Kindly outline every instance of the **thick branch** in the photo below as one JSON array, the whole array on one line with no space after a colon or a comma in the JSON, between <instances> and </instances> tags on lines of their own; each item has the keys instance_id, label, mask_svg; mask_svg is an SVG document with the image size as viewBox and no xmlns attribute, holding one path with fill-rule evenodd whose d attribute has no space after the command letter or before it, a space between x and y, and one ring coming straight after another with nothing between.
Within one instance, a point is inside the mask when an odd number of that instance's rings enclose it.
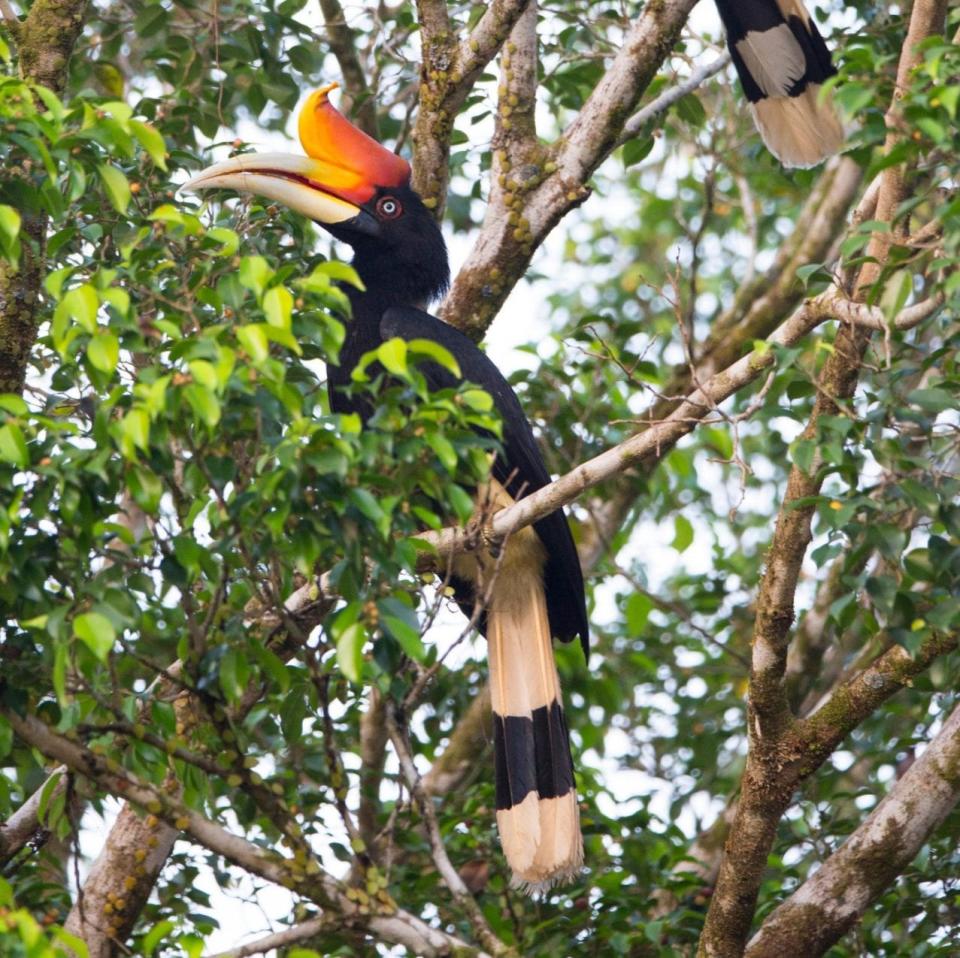
<instances>
[{"instance_id":1,"label":"thick branch","mask_svg":"<svg viewBox=\"0 0 960 958\"><path fill-rule=\"evenodd\" d=\"M445 3L434 0L419 0L418 7L421 31L422 57L420 73L419 108L413 134L414 156L414 187L438 218L443 214L449 177L449 155L451 138L456 117L483 68L491 61L526 8L529 0L493 0L467 40L458 42L449 19Z\"/></svg>"},{"instance_id":2,"label":"thick branch","mask_svg":"<svg viewBox=\"0 0 960 958\"><path fill-rule=\"evenodd\" d=\"M47 220L43 215L21 211L23 248L19 270L0 261L0 392L20 393L23 389L28 361L36 336L38 299L44 264ZM17 22L20 73L24 79L34 81L59 93L65 88L69 58L82 28L86 0L36 0L23 23ZM14 32L14 27L8 22L9 29Z\"/></svg>"},{"instance_id":3,"label":"thick branch","mask_svg":"<svg viewBox=\"0 0 960 958\"><path fill-rule=\"evenodd\" d=\"M179 835L178 829L154 816L145 817L128 804L123 807L85 881L66 922L66 928L86 940L92 958L109 958L115 941L123 941L129 936ZM201 713L192 697L184 692L180 682L182 662L175 662L151 690L152 694L142 707L145 712L154 699L172 701L182 735L190 733ZM324 593L314 586L299 591L284 604L288 620L306 632L321 621L330 604ZM266 640L283 658L292 654L283 625L274 614L260 616L257 623ZM262 690L258 683L247 690L238 708L238 714L245 714L260 698ZM109 904L109 921L103 921L104 907ZM168 785L176 792L176 779L171 776Z\"/></svg>"},{"instance_id":4,"label":"thick branch","mask_svg":"<svg viewBox=\"0 0 960 958\"><path fill-rule=\"evenodd\" d=\"M377 138L377 124L376 101L368 87L366 76L357 53L357 34L346 22L343 8L338 0L320 0L329 46L339 65L343 79L343 90L345 95L341 102L342 110L351 114L357 125L372 137Z\"/></svg>"},{"instance_id":5,"label":"thick branch","mask_svg":"<svg viewBox=\"0 0 960 958\"><path fill-rule=\"evenodd\" d=\"M66 789L66 769L61 766L54 771L44 782L43 786L35 791L6 821L0 822L0 868L10 861L18 852L35 838L40 836L43 830L39 815L41 799L45 789L51 786L51 779L56 778L48 797L48 804Z\"/></svg>"},{"instance_id":6,"label":"thick branch","mask_svg":"<svg viewBox=\"0 0 960 958\"><path fill-rule=\"evenodd\" d=\"M616 146L626 122L676 40L696 0L663 0L647 6L628 32L612 64L537 173L537 186L525 193L520 207L514 206L511 211L528 222L526 230L518 230L505 211L489 211L474 247L442 306L442 317L468 334L479 339L520 277L525 273L533 255L561 218L588 197L587 181Z\"/></svg>"},{"instance_id":7,"label":"thick branch","mask_svg":"<svg viewBox=\"0 0 960 958\"><path fill-rule=\"evenodd\" d=\"M960 801L960 707L956 708L924 751L869 816L844 843L809 879L769 916L747 947L746 958L803 958L824 953L856 924L865 911L910 863L933 832Z\"/></svg>"},{"instance_id":8,"label":"thick branch","mask_svg":"<svg viewBox=\"0 0 960 958\"><path fill-rule=\"evenodd\" d=\"M19 41L21 25L19 18L8 0L0 0L0 19L2 19L4 27L8 33L15 41Z\"/></svg>"},{"instance_id":9,"label":"thick branch","mask_svg":"<svg viewBox=\"0 0 960 958\"><path fill-rule=\"evenodd\" d=\"M3 709L2 713L20 739L94 782L105 791L150 811L145 821L161 820L189 835L199 844L240 868L273 883L287 887L315 903L339 911L348 925L359 925L386 942L403 945L417 953L429 956L447 955L457 948L467 948L466 954L479 954L457 938L431 928L415 916L401 910L372 916L361 916L333 877L313 867L308 869L235 835L176 800L162 788L143 781L113 760L97 755L82 745L54 731L33 716L22 717L11 710Z\"/></svg>"},{"instance_id":10,"label":"thick branch","mask_svg":"<svg viewBox=\"0 0 960 958\"><path fill-rule=\"evenodd\" d=\"M808 474L795 465L791 470L769 553L767 568L758 594L748 708L749 748L736 815L697 952L704 958L740 953L748 937L765 866L779 822L801 777L784 775L784 750L795 735L785 682L786 659L794 613L794 599L802 561L811 538L812 505L800 503L818 495L823 481L817 454ZM839 403L853 396L869 334L863 327L846 324L841 326L820 376L813 411L801 437L815 439L821 418L838 413ZM905 89L921 53L919 43L943 28L946 0L917 0L912 11L908 37L898 66L897 91ZM903 197L905 173L901 165L885 169L877 202L876 220L892 225ZM878 278L889 253L890 234L875 233L856 286L857 297L864 300ZM887 153L895 147L903 131L897 121L897 95L888 114Z\"/></svg>"}]
</instances>

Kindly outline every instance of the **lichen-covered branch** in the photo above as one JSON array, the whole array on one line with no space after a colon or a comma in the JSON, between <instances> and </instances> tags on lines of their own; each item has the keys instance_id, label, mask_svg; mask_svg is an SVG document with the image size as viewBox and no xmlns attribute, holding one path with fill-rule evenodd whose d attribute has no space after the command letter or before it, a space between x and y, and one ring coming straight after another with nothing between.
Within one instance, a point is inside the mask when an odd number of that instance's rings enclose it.
<instances>
[{"instance_id":1,"label":"lichen-covered branch","mask_svg":"<svg viewBox=\"0 0 960 958\"><path fill-rule=\"evenodd\" d=\"M46 217L41 214L23 214L21 234L23 250L19 267L15 269L5 261L0 261L0 392L20 393L23 389L30 353L36 338L38 300L43 274L46 244ZM14 27L7 16L8 29L18 42L20 76L60 93L65 87L69 59L83 24L86 0L35 0L25 20L21 22L13 14ZM5 12L14 13L8 6Z\"/></svg>"},{"instance_id":2,"label":"lichen-covered branch","mask_svg":"<svg viewBox=\"0 0 960 958\"><path fill-rule=\"evenodd\" d=\"M66 922L66 929L79 936L87 943L91 958L110 958L116 941L124 941L130 934L179 836L179 830L160 816L146 816L126 803L111 828L103 848L92 866ZM196 704L179 683L183 664L177 661L166 672L166 676L155 683L150 701L157 699L172 701L181 734L188 734L200 715ZM329 600L316 584L295 593L285 604L285 612L298 627L307 631L320 622L329 607ZM285 644L286 634L272 615L262 615L256 623L277 651ZM251 688L238 706L241 711L249 711L259 699L262 690L257 686ZM171 776L168 784L175 790L177 780Z\"/></svg>"},{"instance_id":3,"label":"lichen-covered branch","mask_svg":"<svg viewBox=\"0 0 960 958\"><path fill-rule=\"evenodd\" d=\"M808 472L793 466L778 517L757 602L748 708L749 747L737 811L697 952L704 958L739 954L748 938L762 876L778 824L801 777L785 774L785 752L796 734L784 679L796 590L803 558L811 538L812 498L819 494L822 482L817 455ZM814 408L801 437L814 440L822 417L837 414L840 403L853 396L869 337L869 326L842 323L820 375ZM944 0L918 0L912 11L909 32L898 67L897 88L904 89L921 54L920 42L943 29L946 7ZM878 278L889 252L892 233L875 233L855 287L856 299L864 300ZM903 197L904 171L901 165L885 169L877 200L876 219L892 226ZM895 148L900 134L896 121L898 99L896 94L888 115L887 153ZM860 317L858 308L848 307L851 318Z\"/></svg>"},{"instance_id":4,"label":"lichen-covered branch","mask_svg":"<svg viewBox=\"0 0 960 958\"><path fill-rule=\"evenodd\" d=\"M588 180L616 146L625 125L663 60L672 48L696 0L664 0L646 6L629 31L611 65L567 130L550 149L539 172L536 187L526 192L519 207L489 210L474 246L442 307L442 318L479 340L517 280L525 273L534 253L565 214L589 197ZM526 229L517 230L510 214L525 219Z\"/></svg>"},{"instance_id":5,"label":"lichen-covered branch","mask_svg":"<svg viewBox=\"0 0 960 958\"><path fill-rule=\"evenodd\" d=\"M493 59L527 6L529 0L493 0L469 37L462 41L458 39L444 3L433 0L418 0L422 53L420 72L419 107L413 134L413 186L438 218L443 214L449 177L449 151L454 122L458 112L484 67Z\"/></svg>"},{"instance_id":6,"label":"lichen-covered branch","mask_svg":"<svg viewBox=\"0 0 960 958\"><path fill-rule=\"evenodd\" d=\"M882 894L917 854L927 840L960 800L960 707L956 708L924 751L867 818L829 859L768 917L747 947L746 958L802 958L823 954L856 924L868 906Z\"/></svg>"}]
</instances>

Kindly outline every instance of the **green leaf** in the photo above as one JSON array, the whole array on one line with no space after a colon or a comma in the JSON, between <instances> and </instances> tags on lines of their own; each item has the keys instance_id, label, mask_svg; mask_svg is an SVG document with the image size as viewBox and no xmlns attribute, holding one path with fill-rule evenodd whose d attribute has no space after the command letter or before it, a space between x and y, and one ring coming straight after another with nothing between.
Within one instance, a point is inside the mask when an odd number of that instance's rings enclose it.
<instances>
[{"instance_id":1,"label":"green leaf","mask_svg":"<svg viewBox=\"0 0 960 958\"><path fill-rule=\"evenodd\" d=\"M960 403L960 398L954 396L945 389L937 387L913 390L907 397L908 402L930 412L935 413L957 408Z\"/></svg>"},{"instance_id":2,"label":"green leaf","mask_svg":"<svg viewBox=\"0 0 960 958\"><path fill-rule=\"evenodd\" d=\"M248 256L241 259L238 276L240 282L245 288L249 289L259 297L262 293L273 272L266 260L260 256Z\"/></svg>"},{"instance_id":3,"label":"green leaf","mask_svg":"<svg viewBox=\"0 0 960 958\"><path fill-rule=\"evenodd\" d=\"M62 309L65 315L73 319L84 331L92 334L96 331L99 300L97 293L93 286L85 283L69 290L64 296L57 308L57 313Z\"/></svg>"},{"instance_id":4,"label":"green leaf","mask_svg":"<svg viewBox=\"0 0 960 958\"><path fill-rule=\"evenodd\" d=\"M493 408L493 400L489 393L482 389L470 388L461 392L460 395L465 405L478 412L490 412Z\"/></svg>"},{"instance_id":5,"label":"green leaf","mask_svg":"<svg viewBox=\"0 0 960 958\"><path fill-rule=\"evenodd\" d=\"M656 142L654 136L644 136L636 137L626 142L623 149L623 164L625 169L630 167L640 162L648 156L653 149Z\"/></svg>"},{"instance_id":6,"label":"green leaf","mask_svg":"<svg viewBox=\"0 0 960 958\"><path fill-rule=\"evenodd\" d=\"M141 943L140 949L144 955L150 956L156 948L170 933L176 927L173 921L167 919L156 924L144 937Z\"/></svg>"},{"instance_id":7,"label":"green leaf","mask_svg":"<svg viewBox=\"0 0 960 958\"><path fill-rule=\"evenodd\" d=\"M132 119L129 123L130 130L156 166L165 171L167 170L166 159L166 146L162 135L151 125L142 121Z\"/></svg>"},{"instance_id":8,"label":"green leaf","mask_svg":"<svg viewBox=\"0 0 960 958\"><path fill-rule=\"evenodd\" d=\"M269 324L274 327L289 330L291 325L291 319L293 303L293 298L289 291L283 286L273 286L265 293L263 299L263 308Z\"/></svg>"},{"instance_id":9,"label":"green leaf","mask_svg":"<svg viewBox=\"0 0 960 958\"><path fill-rule=\"evenodd\" d=\"M426 652L421 639L419 621L415 610L397 598L387 597L377 602L381 625L388 634L392 636L411 659L420 662L424 660Z\"/></svg>"},{"instance_id":10,"label":"green leaf","mask_svg":"<svg viewBox=\"0 0 960 958\"><path fill-rule=\"evenodd\" d=\"M254 363L260 364L269 357L269 342L265 328L265 324L249 324L244 326L237 327L236 332L237 338Z\"/></svg>"},{"instance_id":11,"label":"green leaf","mask_svg":"<svg viewBox=\"0 0 960 958\"><path fill-rule=\"evenodd\" d=\"M194 412L206 425L212 428L219 423L221 416L221 409L220 402L212 391L197 384L190 384L185 387L184 393Z\"/></svg>"},{"instance_id":12,"label":"green leaf","mask_svg":"<svg viewBox=\"0 0 960 958\"><path fill-rule=\"evenodd\" d=\"M227 257L231 257L236 254L239 248L239 237L237 233L230 229L222 227L212 227L206 232L207 237L219 243L221 248L216 251L215 255Z\"/></svg>"},{"instance_id":13,"label":"green leaf","mask_svg":"<svg viewBox=\"0 0 960 958\"><path fill-rule=\"evenodd\" d=\"M356 622L344 629L337 641L336 651L338 664L341 670L350 681L357 683L361 682L361 671L363 662L362 651L367 636L361 623Z\"/></svg>"},{"instance_id":14,"label":"green leaf","mask_svg":"<svg viewBox=\"0 0 960 958\"><path fill-rule=\"evenodd\" d=\"M5 758L10 752L12 748L13 734L12 728L7 720L0 716L0 759Z\"/></svg>"},{"instance_id":15,"label":"green leaf","mask_svg":"<svg viewBox=\"0 0 960 958\"><path fill-rule=\"evenodd\" d=\"M87 356L91 364L97 369L110 375L115 371L119 357L119 343L116 336L107 330L93 336L87 346Z\"/></svg>"},{"instance_id":16,"label":"green leaf","mask_svg":"<svg viewBox=\"0 0 960 958\"><path fill-rule=\"evenodd\" d=\"M381 344L376 351L377 358L387 371L399 377L404 377L408 376L407 359L407 343L398 337L394 337Z\"/></svg>"},{"instance_id":17,"label":"green leaf","mask_svg":"<svg viewBox=\"0 0 960 958\"><path fill-rule=\"evenodd\" d=\"M149 447L150 419L146 409L139 407L131 409L123 418L120 427L122 433L134 447L145 450Z\"/></svg>"},{"instance_id":18,"label":"green leaf","mask_svg":"<svg viewBox=\"0 0 960 958\"><path fill-rule=\"evenodd\" d=\"M106 661L116 638L114 626L106 616L96 612L88 612L80 615L75 618L73 623L74 635L83 641L100 661Z\"/></svg>"},{"instance_id":19,"label":"green leaf","mask_svg":"<svg viewBox=\"0 0 960 958\"><path fill-rule=\"evenodd\" d=\"M679 553L684 552L694 540L694 532L692 524L684 515L677 514L674 521L675 527L675 536L671 546Z\"/></svg>"},{"instance_id":20,"label":"green leaf","mask_svg":"<svg viewBox=\"0 0 960 958\"><path fill-rule=\"evenodd\" d=\"M459 379L462 375L459 364L450 352L444 347L438 343L430 340L417 338L409 341L406 345L410 353L420 357L429 358L446 369Z\"/></svg>"},{"instance_id":21,"label":"green leaf","mask_svg":"<svg viewBox=\"0 0 960 958\"><path fill-rule=\"evenodd\" d=\"M0 243L6 249L12 249L19 235L22 220L18 211L9 205L0 204Z\"/></svg>"},{"instance_id":22,"label":"green leaf","mask_svg":"<svg viewBox=\"0 0 960 958\"><path fill-rule=\"evenodd\" d=\"M113 207L121 214L125 214L130 202L131 194L129 183L126 177L119 169L109 164L99 164L98 170L108 197Z\"/></svg>"},{"instance_id":23,"label":"green leaf","mask_svg":"<svg viewBox=\"0 0 960 958\"><path fill-rule=\"evenodd\" d=\"M455 471L458 461L458 457L454 446L440 432L431 432L426 438L428 444L433 450L446 470L451 473Z\"/></svg>"},{"instance_id":24,"label":"green leaf","mask_svg":"<svg viewBox=\"0 0 960 958\"><path fill-rule=\"evenodd\" d=\"M11 463L19 468L26 468L29 463L29 452L22 431L17 424L10 422L0 428L0 459Z\"/></svg>"},{"instance_id":25,"label":"green leaf","mask_svg":"<svg viewBox=\"0 0 960 958\"><path fill-rule=\"evenodd\" d=\"M629 597L626 603L625 610L627 625L632 637L637 637L642 633L646 625L649 615L653 608L653 602L647 595L641 592L634 592Z\"/></svg>"},{"instance_id":26,"label":"green leaf","mask_svg":"<svg viewBox=\"0 0 960 958\"><path fill-rule=\"evenodd\" d=\"M41 789L37 813L39 822L49 828L50 823L47 818L47 812L49 808L51 799L62 776L62 772L58 770L53 772L44 783Z\"/></svg>"},{"instance_id":27,"label":"green leaf","mask_svg":"<svg viewBox=\"0 0 960 958\"><path fill-rule=\"evenodd\" d=\"M348 283L360 290L366 289L353 267L348 264L336 261L329 261L318 264L314 269L312 276L307 278L303 281L308 287L313 276L326 278L328 286L330 280Z\"/></svg>"}]
</instances>

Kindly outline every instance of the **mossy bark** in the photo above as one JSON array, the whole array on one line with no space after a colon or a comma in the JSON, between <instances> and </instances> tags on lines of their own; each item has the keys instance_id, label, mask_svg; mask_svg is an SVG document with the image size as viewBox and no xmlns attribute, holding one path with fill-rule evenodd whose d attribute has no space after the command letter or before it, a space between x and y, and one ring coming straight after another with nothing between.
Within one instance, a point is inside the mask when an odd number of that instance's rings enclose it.
<instances>
[{"instance_id":1,"label":"mossy bark","mask_svg":"<svg viewBox=\"0 0 960 958\"><path fill-rule=\"evenodd\" d=\"M45 256L46 216L21 212L23 216L21 235L23 252L18 268L0 263L0 392L20 393L24 387L28 360L36 338L40 286L42 281ZM20 77L47 87L59 95L65 90L69 59L83 26L86 0L35 0L26 19L17 31Z\"/></svg>"}]
</instances>

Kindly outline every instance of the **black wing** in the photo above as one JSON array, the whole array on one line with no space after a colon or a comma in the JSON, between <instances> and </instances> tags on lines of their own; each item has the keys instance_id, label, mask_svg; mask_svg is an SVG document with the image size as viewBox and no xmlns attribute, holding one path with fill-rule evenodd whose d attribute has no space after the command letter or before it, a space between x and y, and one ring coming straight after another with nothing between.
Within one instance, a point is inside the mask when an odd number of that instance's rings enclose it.
<instances>
[{"instance_id":1,"label":"black wing","mask_svg":"<svg viewBox=\"0 0 960 958\"><path fill-rule=\"evenodd\" d=\"M497 367L470 339L453 327L421 310L395 306L384 313L379 327L383 340L396 337L406 340L428 339L446 348L459 364L463 379L483 388L490 394L502 420L504 455L496 458L493 474L516 500L546 485L551 481L530 426L517 397ZM579 634L585 655L588 651L589 637L582 572L573 539L563 511L558 510L534 524L548 556L544 572L548 613L554 637L567 642ZM419 367L433 389L456 387L458 379L437 363L424 363Z\"/></svg>"}]
</instances>

